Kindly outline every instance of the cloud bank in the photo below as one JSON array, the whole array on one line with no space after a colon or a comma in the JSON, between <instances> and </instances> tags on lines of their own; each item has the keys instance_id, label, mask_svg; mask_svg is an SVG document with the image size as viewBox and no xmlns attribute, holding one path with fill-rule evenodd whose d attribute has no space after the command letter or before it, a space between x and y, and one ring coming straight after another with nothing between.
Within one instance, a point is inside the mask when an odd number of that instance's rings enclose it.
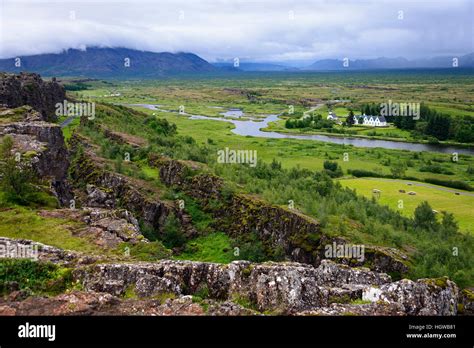
<instances>
[{"instance_id":1,"label":"cloud bank","mask_svg":"<svg viewBox=\"0 0 474 348\"><path fill-rule=\"evenodd\" d=\"M460 55L474 51L474 2L469 0L430 1L426 0L367 0L363 1L337 0L296 1L292 0L165 0L151 1L113 0L46 1L4 0L0 5L0 59L24 55L59 52L68 48L84 48L90 46L121 47L159 52L193 52L210 61L230 60L237 56L243 61L311 61L317 59L347 57L351 59L403 56L409 58L415 58L445 55Z\"/></svg>"}]
</instances>

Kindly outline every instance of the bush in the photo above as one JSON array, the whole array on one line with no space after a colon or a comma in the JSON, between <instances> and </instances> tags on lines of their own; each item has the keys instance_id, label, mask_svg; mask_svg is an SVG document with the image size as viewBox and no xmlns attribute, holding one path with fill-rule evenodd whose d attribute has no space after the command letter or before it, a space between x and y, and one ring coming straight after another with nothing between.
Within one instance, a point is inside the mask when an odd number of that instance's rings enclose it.
<instances>
[{"instance_id":1,"label":"bush","mask_svg":"<svg viewBox=\"0 0 474 348\"><path fill-rule=\"evenodd\" d=\"M435 164L430 165L422 166L420 169L421 172L429 172L433 173L442 174L452 175L455 174L451 171L442 167L442 166Z\"/></svg>"},{"instance_id":2,"label":"bush","mask_svg":"<svg viewBox=\"0 0 474 348\"><path fill-rule=\"evenodd\" d=\"M239 253L238 259L250 261L255 262L262 262L268 260L268 258L264 250L263 244L258 238L258 236L254 233L247 237L247 240L242 242L238 243Z\"/></svg>"},{"instance_id":3,"label":"bush","mask_svg":"<svg viewBox=\"0 0 474 348\"><path fill-rule=\"evenodd\" d=\"M416 228L419 228L432 231L437 229L438 225L435 214L432 208L428 202L424 201L415 209L414 216L414 224Z\"/></svg>"},{"instance_id":4,"label":"bush","mask_svg":"<svg viewBox=\"0 0 474 348\"><path fill-rule=\"evenodd\" d=\"M167 218L164 227L163 240L163 244L169 249L182 247L185 244L186 240L185 236L181 230L180 224L178 220L172 212Z\"/></svg>"},{"instance_id":5,"label":"bush","mask_svg":"<svg viewBox=\"0 0 474 348\"><path fill-rule=\"evenodd\" d=\"M403 162L400 161L395 163L391 166L390 170L392 174L392 177L396 178L400 178L404 176L407 168L406 164Z\"/></svg>"},{"instance_id":6,"label":"bush","mask_svg":"<svg viewBox=\"0 0 474 348\"><path fill-rule=\"evenodd\" d=\"M469 191L474 191L474 188L470 186L470 185L466 183L461 181L445 180L434 178L427 178L426 177L425 182L437 185L458 189Z\"/></svg>"},{"instance_id":7,"label":"bush","mask_svg":"<svg viewBox=\"0 0 474 348\"><path fill-rule=\"evenodd\" d=\"M350 174L354 176L355 177L386 177L385 175L378 173L366 170L356 169L349 169L348 172L348 174Z\"/></svg>"},{"instance_id":8,"label":"bush","mask_svg":"<svg viewBox=\"0 0 474 348\"><path fill-rule=\"evenodd\" d=\"M341 167L339 166L337 162L333 162L325 160L323 165L326 172L331 178L334 178L341 177L343 174Z\"/></svg>"},{"instance_id":9,"label":"bush","mask_svg":"<svg viewBox=\"0 0 474 348\"><path fill-rule=\"evenodd\" d=\"M149 126L152 129L158 134L168 136L176 134L176 132L177 128L175 124L167 122L169 120L157 118L153 116L152 116L145 118L144 124Z\"/></svg>"},{"instance_id":10,"label":"bush","mask_svg":"<svg viewBox=\"0 0 474 348\"><path fill-rule=\"evenodd\" d=\"M65 291L72 284L72 279L71 270L67 268L63 268L49 262L38 262L27 259L0 259L0 289L0 293L4 294L9 291L8 286L12 283L18 284L19 289L29 289L34 293L57 294Z\"/></svg>"}]
</instances>

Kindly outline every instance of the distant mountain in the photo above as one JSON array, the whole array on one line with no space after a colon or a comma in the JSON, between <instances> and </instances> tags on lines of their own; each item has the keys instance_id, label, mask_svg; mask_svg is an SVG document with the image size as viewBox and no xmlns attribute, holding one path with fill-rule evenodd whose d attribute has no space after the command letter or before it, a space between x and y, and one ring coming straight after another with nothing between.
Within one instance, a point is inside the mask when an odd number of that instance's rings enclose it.
<instances>
[{"instance_id":1,"label":"distant mountain","mask_svg":"<svg viewBox=\"0 0 474 348\"><path fill-rule=\"evenodd\" d=\"M39 73L45 76L82 76L103 78L104 77L136 77L151 78L169 75L201 73L208 73L220 70L195 54L189 53L158 53L122 48L101 48L93 47L86 50L69 49L58 54L45 54L19 57L21 61L21 67L15 67L15 58L0 60L0 71L15 72L26 71Z\"/></svg>"},{"instance_id":2,"label":"distant mountain","mask_svg":"<svg viewBox=\"0 0 474 348\"><path fill-rule=\"evenodd\" d=\"M256 62L240 63L238 68L234 68L233 63L219 62L217 63L213 63L213 65L220 68L224 68L228 69L233 68L236 70L245 71L295 71L299 69L283 65L270 63L258 63Z\"/></svg>"},{"instance_id":3,"label":"distant mountain","mask_svg":"<svg viewBox=\"0 0 474 348\"><path fill-rule=\"evenodd\" d=\"M341 70L348 69L352 70L359 69L395 69L418 68L449 68L453 66L453 57L436 57L428 59L409 60L403 57L389 58L381 57L381 58L362 60L349 60L349 63L347 67L344 66L344 61L336 59L327 59L317 61L304 70ZM466 55L458 57L458 67L474 67L474 52Z\"/></svg>"},{"instance_id":4,"label":"distant mountain","mask_svg":"<svg viewBox=\"0 0 474 348\"><path fill-rule=\"evenodd\" d=\"M57 54L45 54L26 56L21 56L21 66L15 66L15 58L5 59L0 59L0 71L17 73L22 72L34 72L46 76L61 76L99 78L155 78L174 75L205 74L212 73L236 73L244 71L269 71L329 70L384 69L426 68L447 68L452 67L454 57L438 57L427 59L410 60L401 57L395 58L381 58L362 60L350 60L347 68L343 66L343 61L336 59L328 59L316 61L308 67L299 69L280 63L254 62L241 62L237 69L231 62L220 62L212 64L192 53L170 53L166 52L158 53L122 48L106 48L92 47L85 50L69 49ZM474 67L474 52L458 58L459 67Z\"/></svg>"}]
</instances>

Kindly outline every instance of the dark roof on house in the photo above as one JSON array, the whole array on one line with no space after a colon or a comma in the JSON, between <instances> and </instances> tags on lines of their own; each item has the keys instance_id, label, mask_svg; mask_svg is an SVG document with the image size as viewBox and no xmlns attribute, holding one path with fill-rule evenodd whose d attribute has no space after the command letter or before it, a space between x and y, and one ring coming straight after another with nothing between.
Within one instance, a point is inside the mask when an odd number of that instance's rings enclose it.
<instances>
[{"instance_id":1,"label":"dark roof on house","mask_svg":"<svg viewBox=\"0 0 474 348\"><path fill-rule=\"evenodd\" d=\"M380 122L386 122L386 120L384 116L374 116L378 118Z\"/></svg>"},{"instance_id":2,"label":"dark roof on house","mask_svg":"<svg viewBox=\"0 0 474 348\"><path fill-rule=\"evenodd\" d=\"M369 117L378 118L380 122L387 122L384 116L365 115L356 115L354 116L358 118L359 119L363 119L364 117L371 118Z\"/></svg>"}]
</instances>

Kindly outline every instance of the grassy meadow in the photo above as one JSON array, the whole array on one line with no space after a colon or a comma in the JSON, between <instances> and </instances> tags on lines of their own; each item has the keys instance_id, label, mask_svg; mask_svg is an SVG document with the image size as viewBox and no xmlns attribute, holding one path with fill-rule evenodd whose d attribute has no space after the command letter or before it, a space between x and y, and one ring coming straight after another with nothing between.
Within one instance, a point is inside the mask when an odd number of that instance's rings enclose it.
<instances>
[{"instance_id":1,"label":"grassy meadow","mask_svg":"<svg viewBox=\"0 0 474 348\"><path fill-rule=\"evenodd\" d=\"M439 212L446 211L452 212L458 220L460 229L464 231L469 231L473 233L472 228L474 221L473 209L474 205L474 193L457 190L455 192L462 192L462 195L456 195L452 192L443 191L447 188L430 184L428 187L409 185L410 181L398 181L376 178L358 178L356 179L344 179L339 181L343 186L355 189L357 193L369 198L375 197L380 204L388 206L394 210L400 211L402 215L409 217L413 217L414 210L422 201L428 201L434 210ZM380 196L373 193L373 189L377 189L381 191ZM409 190L417 193L415 195L408 195ZM398 192L405 189L405 193Z\"/></svg>"}]
</instances>

